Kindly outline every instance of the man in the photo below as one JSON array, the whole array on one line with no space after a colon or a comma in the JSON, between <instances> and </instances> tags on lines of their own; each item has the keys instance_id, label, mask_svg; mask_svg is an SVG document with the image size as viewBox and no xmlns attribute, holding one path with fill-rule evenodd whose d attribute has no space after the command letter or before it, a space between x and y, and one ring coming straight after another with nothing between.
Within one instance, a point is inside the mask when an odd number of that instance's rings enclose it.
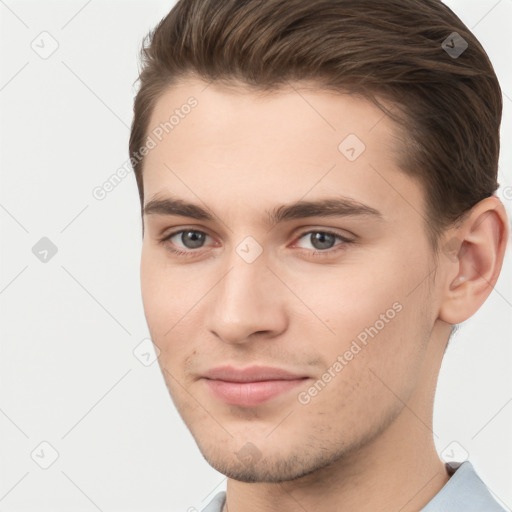
<instances>
[{"instance_id":1,"label":"man","mask_svg":"<svg viewBox=\"0 0 512 512\"><path fill-rule=\"evenodd\" d=\"M130 149L140 195L143 221L141 284L145 314L169 393L208 464L227 476L227 490L216 495L204 512L321 511L503 511L467 460L449 465L440 460L433 441L432 412L438 372L453 328L473 315L488 297L500 273L508 237L506 211L495 194L502 104L500 88L491 64L475 37L450 9L438 1L284 0L180 0L150 35L144 49L139 91L135 100Z\"/></svg>"}]
</instances>

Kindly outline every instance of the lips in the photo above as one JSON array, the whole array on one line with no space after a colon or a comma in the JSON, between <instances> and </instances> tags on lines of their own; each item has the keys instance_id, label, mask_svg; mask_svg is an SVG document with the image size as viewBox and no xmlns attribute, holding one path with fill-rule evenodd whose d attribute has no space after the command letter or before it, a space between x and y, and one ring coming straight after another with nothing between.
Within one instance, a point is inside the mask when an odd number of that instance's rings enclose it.
<instances>
[{"instance_id":1,"label":"lips","mask_svg":"<svg viewBox=\"0 0 512 512\"><path fill-rule=\"evenodd\" d=\"M253 407L287 392L305 382L309 377L291 372L280 368L257 366L241 369L237 369L231 366L212 368L203 375L203 380L213 396L228 404L243 407Z\"/></svg>"},{"instance_id":2,"label":"lips","mask_svg":"<svg viewBox=\"0 0 512 512\"><path fill-rule=\"evenodd\" d=\"M224 366L211 369L202 376L209 379L220 380L231 382L255 382L273 380L294 380L304 378L308 376L298 374L276 367L254 366L242 369L238 369L231 366Z\"/></svg>"}]
</instances>

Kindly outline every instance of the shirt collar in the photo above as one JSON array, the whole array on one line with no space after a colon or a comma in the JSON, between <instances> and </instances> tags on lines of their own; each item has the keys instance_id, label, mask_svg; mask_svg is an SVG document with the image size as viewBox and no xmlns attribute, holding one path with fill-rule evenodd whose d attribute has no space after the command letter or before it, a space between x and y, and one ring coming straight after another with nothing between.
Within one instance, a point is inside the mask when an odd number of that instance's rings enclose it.
<instances>
[{"instance_id":1,"label":"shirt collar","mask_svg":"<svg viewBox=\"0 0 512 512\"><path fill-rule=\"evenodd\" d=\"M480 512L484 511L488 512L507 512L498 503L491 494L488 488L480 478L469 460L462 462L453 462L445 463L446 470L451 476L449 480L435 496L422 508L420 512Z\"/></svg>"}]
</instances>

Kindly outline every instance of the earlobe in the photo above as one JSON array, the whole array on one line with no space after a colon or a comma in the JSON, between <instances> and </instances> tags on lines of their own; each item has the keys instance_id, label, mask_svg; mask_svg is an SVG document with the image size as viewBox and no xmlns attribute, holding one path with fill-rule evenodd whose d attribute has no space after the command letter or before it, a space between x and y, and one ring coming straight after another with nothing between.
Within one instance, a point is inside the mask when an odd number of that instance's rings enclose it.
<instances>
[{"instance_id":1,"label":"earlobe","mask_svg":"<svg viewBox=\"0 0 512 512\"><path fill-rule=\"evenodd\" d=\"M449 241L445 243L439 263L443 268L444 281L443 285L444 289L442 302L440 305L439 318L447 323L456 324L463 322L473 315L481 306L491 292L499 276L502 265L508 237L508 226L506 212L501 202L495 195L484 199L474 206L459 227L451 231Z\"/></svg>"}]
</instances>

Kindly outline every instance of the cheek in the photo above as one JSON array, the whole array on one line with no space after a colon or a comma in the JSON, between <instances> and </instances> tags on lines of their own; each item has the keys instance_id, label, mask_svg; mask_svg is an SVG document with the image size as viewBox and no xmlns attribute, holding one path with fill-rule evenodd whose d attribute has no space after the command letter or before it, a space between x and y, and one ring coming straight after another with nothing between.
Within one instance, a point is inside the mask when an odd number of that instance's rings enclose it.
<instances>
[{"instance_id":1,"label":"cheek","mask_svg":"<svg viewBox=\"0 0 512 512\"><path fill-rule=\"evenodd\" d=\"M147 320L159 330L165 326L165 332L185 314L185 310L191 308L193 297L198 291L194 283L186 279L186 273L169 264L163 250L151 247L149 243L143 246L141 258L140 273L142 299Z\"/></svg>"},{"instance_id":2,"label":"cheek","mask_svg":"<svg viewBox=\"0 0 512 512\"><path fill-rule=\"evenodd\" d=\"M376 403L392 394L385 386L406 392L417 376L416 370L422 362L430 317L425 305L429 300L427 283L420 280L428 271L418 267L408 269L408 273L399 268L399 264L390 260L379 267L367 265L364 272L332 272L330 279L321 281L310 280L305 290L309 288L307 304L335 334L324 327L311 314L309 319L303 318L310 326L308 337L318 340L320 332L323 340L317 347L326 366L326 370L337 362L342 365L331 369L337 376L327 385L335 395L333 399L340 403L350 400L346 392L353 392L366 402Z\"/></svg>"},{"instance_id":3,"label":"cheek","mask_svg":"<svg viewBox=\"0 0 512 512\"><path fill-rule=\"evenodd\" d=\"M140 272L141 291L145 316L153 342L160 350L159 360L160 366L172 374L177 376L187 369L188 358L194 355L194 343L197 338L201 323L197 316L202 303L213 284L204 275L196 278L191 278L190 274L182 267L169 264L165 254L161 249L155 249L149 246L142 249ZM166 379L171 386L174 380L164 373Z\"/></svg>"},{"instance_id":4,"label":"cheek","mask_svg":"<svg viewBox=\"0 0 512 512\"><path fill-rule=\"evenodd\" d=\"M312 381L309 388L304 389L299 401L300 410L304 413L304 429L325 421L326 410L334 417L333 428L348 438L355 432L372 432L381 427L393 418L401 409L415 389L423 356L423 341L414 337L419 332L412 332L408 327L412 318L404 305L383 328L379 322L375 328L372 314L362 331L359 326L351 325L352 332L359 332L354 336L342 336L335 342L324 346L322 358L325 363L324 373L316 375L316 380ZM365 323L362 314L357 323Z\"/></svg>"},{"instance_id":5,"label":"cheek","mask_svg":"<svg viewBox=\"0 0 512 512\"><path fill-rule=\"evenodd\" d=\"M162 260L160 255L149 247L143 246L140 269L140 276L141 292L145 316L153 341L164 354L168 351L173 339L177 338L177 333L184 323L188 300L184 297L183 284L178 276L174 276Z\"/></svg>"},{"instance_id":6,"label":"cheek","mask_svg":"<svg viewBox=\"0 0 512 512\"><path fill-rule=\"evenodd\" d=\"M304 322L308 321L316 331L316 336L323 332L327 341L331 341L342 347L358 336L364 342L366 330L375 326L379 332L386 330L400 314L404 300L402 276L398 280L392 277L389 267L384 269L362 262L359 266L349 265L321 269L304 275L287 277L298 297L303 299L309 310L307 316L301 315ZM304 309L304 304L298 304L296 309ZM295 311L292 321L293 324L297 319ZM323 329L319 320L324 323Z\"/></svg>"},{"instance_id":7,"label":"cheek","mask_svg":"<svg viewBox=\"0 0 512 512\"><path fill-rule=\"evenodd\" d=\"M160 268L154 264L154 260L151 256L150 251L143 246L140 269L140 276L141 292L145 316L150 330L153 334L160 330L162 324L164 319L162 315L165 302L168 298L166 292L167 288L162 280Z\"/></svg>"}]
</instances>

